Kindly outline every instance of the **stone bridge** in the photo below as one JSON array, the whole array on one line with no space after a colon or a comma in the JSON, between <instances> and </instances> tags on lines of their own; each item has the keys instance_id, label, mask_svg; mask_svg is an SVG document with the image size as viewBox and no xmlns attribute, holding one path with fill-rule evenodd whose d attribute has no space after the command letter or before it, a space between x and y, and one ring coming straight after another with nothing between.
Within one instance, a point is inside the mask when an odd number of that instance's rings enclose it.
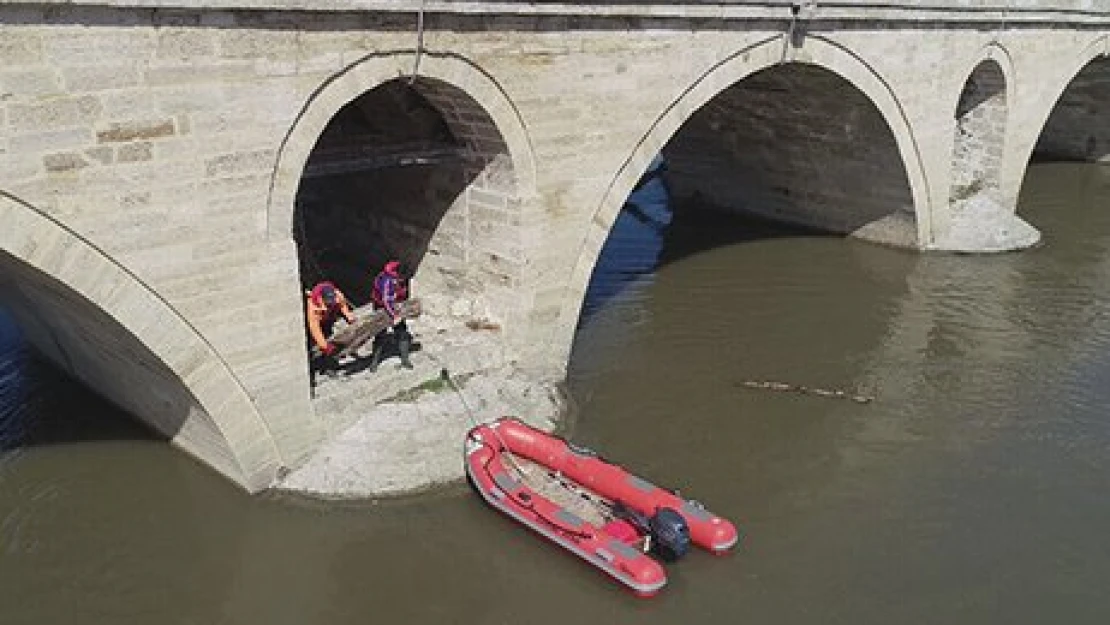
<instances>
[{"instance_id":1,"label":"stone bridge","mask_svg":"<svg viewBox=\"0 0 1110 625\"><path fill-rule=\"evenodd\" d=\"M412 262L424 301L460 322L477 319L498 329L507 358L547 379L561 379L592 268L623 202L658 153L665 155L672 189L709 209L744 211L916 250L985 252L1018 249L1037 243L1039 232L1015 214L1016 200L1031 156L1097 161L1110 155L1110 7L1099 0L1031 0L1006 10L978 0L840 0L836 2L621 0L570 3L422 0L7 0L0 10L0 293L41 352L247 490L264 489L311 454L334 430L311 398L301 290L323 276L333 277L361 303L374 266L393 254Z\"/></svg>"}]
</instances>

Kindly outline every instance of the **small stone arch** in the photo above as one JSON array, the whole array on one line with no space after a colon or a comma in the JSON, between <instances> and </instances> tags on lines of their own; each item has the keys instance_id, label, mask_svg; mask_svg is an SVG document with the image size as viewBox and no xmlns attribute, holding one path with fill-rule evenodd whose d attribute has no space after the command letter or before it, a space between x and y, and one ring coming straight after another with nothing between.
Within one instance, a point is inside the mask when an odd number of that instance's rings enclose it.
<instances>
[{"instance_id":1,"label":"small stone arch","mask_svg":"<svg viewBox=\"0 0 1110 625\"><path fill-rule=\"evenodd\" d=\"M417 65L417 56L407 50L367 56L334 75L314 92L305 104L279 148L267 208L267 232L272 240L282 240L292 238L295 196L306 164L319 136L338 111L362 94L388 81L408 76L414 67L418 67L417 82L424 77L453 86L471 98L493 120L511 159L518 195L524 197L535 195L536 167L533 149L520 114L500 85L491 77L469 61L455 55L424 52ZM452 100L443 89L438 95L428 92L429 99L440 105L446 121L458 128L465 126L466 103Z\"/></svg>"},{"instance_id":2,"label":"small stone arch","mask_svg":"<svg viewBox=\"0 0 1110 625\"><path fill-rule=\"evenodd\" d=\"M954 133L949 192L949 200L952 210L957 211L976 202L991 202L998 205L1003 204L1001 174L1007 130L1008 104L1011 100L1012 81L1008 79L1009 64L1002 63L989 56L981 59L968 74L953 107ZM987 49L993 53L996 46Z\"/></svg>"},{"instance_id":3,"label":"small stone arch","mask_svg":"<svg viewBox=\"0 0 1110 625\"><path fill-rule=\"evenodd\" d=\"M177 446L253 493L270 486L284 464L272 435L247 392L222 357L189 322L144 282L88 241L48 215L7 193L0 192L0 282L32 341L43 353L109 400L133 414Z\"/></svg>"},{"instance_id":4,"label":"small stone arch","mask_svg":"<svg viewBox=\"0 0 1110 625\"><path fill-rule=\"evenodd\" d=\"M692 115L726 89L762 70L767 70L783 63L781 37L770 37L736 52L702 73L656 117L612 179L592 219L568 281L568 290L556 328L571 334L595 263L609 231L627 196L658 153ZM930 194L918 146L906 114L890 86L878 72L850 50L820 36L808 35L790 62L822 68L843 79L862 94L875 106L893 136L904 166L914 211L910 227L919 246L927 246L931 241L932 229L929 217ZM561 345L570 345L570 335L555 341Z\"/></svg>"}]
</instances>

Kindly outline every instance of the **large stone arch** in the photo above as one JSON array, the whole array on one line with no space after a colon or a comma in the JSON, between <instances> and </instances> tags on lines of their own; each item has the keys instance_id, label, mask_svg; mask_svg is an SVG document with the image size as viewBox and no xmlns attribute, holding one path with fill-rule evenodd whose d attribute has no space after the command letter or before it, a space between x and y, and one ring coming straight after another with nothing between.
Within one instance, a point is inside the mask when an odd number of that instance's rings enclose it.
<instances>
[{"instance_id":1,"label":"large stone arch","mask_svg":"<svg viewBox=\"0 0 1110 625\"><path fill-rule=\"evenodd\" d=\"M728 88L757 73L784 63L782 37L771 37L736 52L705 71L659 113L612 178L589 224L568 281L568 291L556 327L572 333L592 271L614 221L628 195L658 153L693 114ZM806 36L803 45L788 62L820 67L841 78L865 96L876 108L892 134L903 163L914 208L916 240L923 248L931 241L932 229L929 217L930 193L918 147L907 116L891 87L878 72L851 51L821 36ZM557 338L556 344L569 346L570 336Z\"/></svg>"},{"instance_id":2,"label":"large stone arch","mask_svg":"<svg viewBox=\"0 0 1110 625\"><path fill-rule=\"evenodd\" d=\"M295 195L308 158L324 128L340 109L364 93L388 81L407 76L416 68L416 79L429 78L454 86L472 98L493 121L508 150L516 177L517 191L522 197L535 194L536 170L534 152L520 114L501 86L490 76L468 61L456 55L424 52L419 58L409 50L370 55L352 64L332 77L313 93L292 125L279 150L267 207L267 232L272 240L292 238Z\"/></svg>"},{"instance_id":3,"label":"large stone arch","mask_svg":"<svg viewBox=\"0 0 1110 625\"><path fill-rule=\"evenodd\" d=\"M1020 189L1024 175L1037 144L1053 112L1077 76L1093 62L1101 58L1110 58L1110 37L1104 35L1095 38L1069 59L1055 62L1054 65L1062 69L1055 74L1057 80L1045 84L1038 90L1029 87L1022 90L1021 101L1030 103L1035 108L1024 115L1022 124L1016 125L1012 130L1012 150L1004 175L1013 189L1015 198Z\"/></svg>"},{"instance_id":4,"label":"large stone arch","mask_svg":"<svg viewBox=\"0 0 1110 625\"><path fill-rule=\"evenodd\" d=\"M1099 45L1087 49L1087 55L1102 48L1101 53L1095 54L1074 73L1056 99L1046 118L1033 151L1050 158L1073 161L1110 162L1110 50L1104 38Z\"/></svg>"},{"instance_id":5,"label":"large stone arch","mask_svg":"<svg viewBox=\"0 0 1110 625\"><path fill-rule=\"evenodd\" d=\"M333 76L311 95L279 149L268 206L268 236L275 241L293 237L297 194L303 172L319 137L338 112L361 96L392 81L403 81L436 109L451 132L461 144L471 179L446 210L435 216L444 226L435 225L425 248L401 257L416 267L422 300L431 308L464 317L472 316L498 323L509 341L527 324L528 305L522 300L527 264L525 206L535 199L537 174L534 151L520 113L501 86L492 77L470 61L453 54L425 52L418 57L407 50L369 55Z\"/></svg>"},{"instance_id":6,"label":"large stone arch","mask_svg":"<svg viewBox=\"0 0 1110 625\"><path fill-rule=\"evenodd\" d=\"M218 353L190 323L140 279L88 241L54 219L13 196L0 191L0 286L34 343L44 354L114 403L166 436L172 443L252 492L271 486L283 464L271 432L238 379Z\"/></svg>"}]
</instances>

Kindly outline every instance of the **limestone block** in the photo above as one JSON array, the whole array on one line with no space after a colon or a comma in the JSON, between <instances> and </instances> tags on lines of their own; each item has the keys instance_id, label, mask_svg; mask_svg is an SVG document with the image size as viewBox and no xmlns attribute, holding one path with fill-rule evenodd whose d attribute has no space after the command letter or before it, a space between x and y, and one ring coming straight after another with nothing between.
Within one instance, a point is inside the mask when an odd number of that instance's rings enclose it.
<instances>
[{"instance_id":1,"label":"limestone block","mask_svg":"<svg viewBox=\"0 0 1110 625\"><path fill-rule=\"evenodd\" d=\"M63 92L61 83L56 72L46 68L36 68L34 69L20 69L0 71L0 95L15 100L22 100L62 94Z\"/></svg>"},{"instance_id":2,"label":"limestone block","mask_svg":"<svg viewBox=\"0 0 1110 625\"><path fill-rule=\"evenodd\" d=\"M149 90L144 88L122 89L99 94L104 118L109 119L149 119L157 117L160 112L158 102Z\"/></svg>"},{"instance_id":3,"label":"limestone block","mask_svg":"<svg viewBox=\"0 0 1110 625\"><path fill-rule=\"evenodd\" d=\"M208 29L192 28L172 29L160 29L157 36L157 49L156 56L160 59L173 59L178 60L212 56L216 53L215 37L212 31Z\"/></svg>"},{"instance_id":4,"label":"limestone block","mask_svg":"<svg viewBox=\"0 0 1110 625\"><path fill-rule=\"evenodd\" d=\"M89 163L80 153L72 152L65 152L46 155L43 160L45 170L49 173L54 173L74 171L86 167Z\"/></svg>"},{"instance_id":5,"label":"limestone block","mask_svg":"<svg viewBox=\"0 0 1110 625\"><path fill-rule=\"evenodd\" d=\"M30 28L17 28L0 24L0 59L3 59L6 67L15 67L21 65L30 65L40 62L43 57L43 36L41 30Z\"/></svg>"},{"instance_id":6,"label":"limestone block","mask_svg":"<svg viewBox=\"0 0 1110 625\"><path fill-rule=\"evenodd\" d=\"M139 84L140 78L138 69L134 63L121 65L104 64L71 66L62 67L61 73L67 90L72 93L90 92L131 87Z\"/></svg>"},{"instance_id":7,"label":"limestone block","mask_svg":"<svg viewBox=\"0 0 1110 625\"><path fill-rule=\"evenodd\" d=\"M153 86L169 86L173 87L196 83L208 83L219 84L220 82L250 78L254 76L254 63L250 61L235 61L173 63L152 63L145 72L144 77L146 84Z\"/></svg>"},{"instance_id":8,"label":"limestone block","mask_svg":"<svg viewBox=\"0 0 1110 625\"><path fill-rule=\"evenodd\" d=\"M45 56L51 62L60 66L90 64L101 62L109 63L123 59L145 59L150 57L154 47L154 31L152 29L122 27L72 28L55 27L47 38L43 39Z\"/></svg>"},{"instance_id":9,"label":"limestone block","mask_svg":"<svg viewBox=\"0 0 1110 625\"><path fill-rule=\"evenodd\" d=\"M222 155L206 160L206 176L215 177L246 174L271 169L276 159L276 152L271 149L263 149Z\"/></svg>"},{"instance_id":10,"label":"limestone block","mask_svg":"<svg viewBox=\"0 0 1110 625\"><path fill-rule=\"evenodd\" d=\"M298 32L294 30L229 30L218 33L218 52L222 57L230 59L290 58L295 57Z\"/></svg>"},{"instance_id":11,"label":"limestone block","mask_svg":"<svg viewBox=\"0 0 1110 625\"><path fill-rule=\"evenodd\" d=\"M17 155L0 146L0 188L10 189L20 181L24 181L35 177L42 173L41 162L30 158L26 158L22 155Z\"/></svg>"},{"instance_id":12,"label":"limestone block","mask_svg":"<svg viewBox=\"0 0 1110 625\"><path fill-rule=\"evenodd\" d=\"M96 134L99 143L115 143L154 139L175 135L175 126L172 118L153 118L149 119L132 120L119 122L113 122L99 128Z\"/></svg>"},{"instance_id":13,"label":"limestone block","mask_svg":"<svg viewBox=\"0 0 1110 625\"><path fill-rule=\"evenodd\" d=\"M126 163L148 161L152 159L152 144L148 141L120 145L117 151L117 161L121 163Z\"/></svg>"},{"instance_id":14,"label":"limestone block","mask_svg":"<svg viewBox=\"0 0 1110 625\"><path fill-rule=\"evenodd\" d=\"M101 113L102 108L99 100L94 96L82 96L53 98L32 104L12 103L9 107L9 124L16 132L39 131L43 129L52 129L66 126L87 125L95 122Z\"/></svg>"}]
</instances>

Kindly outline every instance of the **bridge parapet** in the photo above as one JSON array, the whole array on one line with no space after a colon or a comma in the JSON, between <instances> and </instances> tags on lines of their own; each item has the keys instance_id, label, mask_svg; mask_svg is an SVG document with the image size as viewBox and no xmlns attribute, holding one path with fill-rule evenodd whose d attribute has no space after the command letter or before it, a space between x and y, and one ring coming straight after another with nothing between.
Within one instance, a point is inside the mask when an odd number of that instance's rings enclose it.
<instances>
[{"instance_id":1,"label":"bridge parapet","mask_svg":"<svg viewBox=\"0 0 1110 625\"><path fill-rule=\"evenodd\" d=\"M899 0L776 0L633 0L617 2L606 0L567 2L560 0L534 0L530 2L455 0L84 0L80 6L142 9L224 11L385 12L444 14L490 14L540 16L635 16L660 18L735 19L782 19L789 16L792 6L797 5L801 16L832 20L904 20L934 22L973 20L1002 21L1014 25L1026 22L1086 23L1097 22L1110 14L1110 7L1099 0L1038 0L1022 2L1019 6L1004 7L997 4L986 5L978 0L918 0L912 4ZM72 0L36 0L18 3L30 7L74 7Z\"/></svg>"}]
</instances>

